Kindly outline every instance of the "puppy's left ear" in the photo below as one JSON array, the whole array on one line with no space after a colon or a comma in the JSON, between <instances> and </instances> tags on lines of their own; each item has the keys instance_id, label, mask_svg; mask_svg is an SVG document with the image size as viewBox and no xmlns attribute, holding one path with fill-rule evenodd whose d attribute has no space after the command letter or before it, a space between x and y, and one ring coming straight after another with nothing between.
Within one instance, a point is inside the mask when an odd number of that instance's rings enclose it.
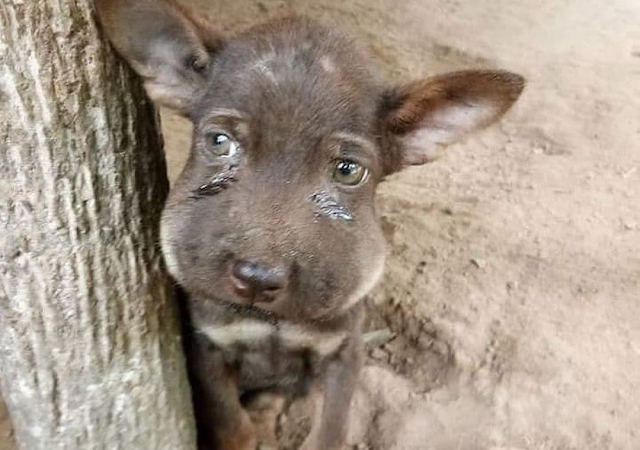
<instances>
[{"instance_id":1,"label":"puppy's left ear","mask_svg":"<svg viewBox=\"0 0 640 450\"><path fill-rule=\"evenodd\" d=\"M156 103L171 108L184 115L189 115L206 88L207 71L213 59L225 44L220 34L209 24L198 18L196 14L173 0L95 0L97 16L111 42L117 51L142 78L148 94Z\"/></svg>"},{"instance_id":2,"label":"puppy's left ear","mask_svg":"<svg viewBox=\"0 0 640 450\"><path fill-rule=\"evenodd\" d=\"M387 90L383 96L380 116L383 136L393 144L394 151L388 164L392 172L406 166L422 164L433 160L438 149L461 139L470 133L484 128L500 119L519 97L525 85L524 78L517 74L501 71L459 71L415 82Z\"/></svg>"}]
</instances>

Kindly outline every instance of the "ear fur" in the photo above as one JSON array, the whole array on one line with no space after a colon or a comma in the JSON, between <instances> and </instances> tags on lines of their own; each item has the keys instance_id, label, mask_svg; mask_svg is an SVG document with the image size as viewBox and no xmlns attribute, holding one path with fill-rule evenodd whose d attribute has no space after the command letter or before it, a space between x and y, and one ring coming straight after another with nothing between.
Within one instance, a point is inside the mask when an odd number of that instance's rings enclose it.
<instances>
[{"instance_id":1,"label":"ear fur","mask_svg":"<svg viewBox=\"0 0 640 450\"><path fill-rule=\"evenodd\" d=\"M142 78L149 96L157 103L171 108L186 115L205 86L207 70L211 62L212 55L223 47L223 38L207 24L185 8L170 0L96 0L96 7L99 20L105 32L118 52Z\"/></svg>"},{"instance_id":2,"label":"ear fur","mask_svg":"<svg viewBox=\"0 0 640 450\"><path fill-rule=\"evenodd\" d=\"M470 133L482 129L495 122L508 110L519 97L525 85L524 78L516 74L503 71L479 71L472 70L451 73L411 83L390 89L384 94L382 104L382 120L383 134L398 146L397 162L391 165L398 168L408 165L422 164L433 160L438 149L461 139Z\"/></svg>"}]
</instances>

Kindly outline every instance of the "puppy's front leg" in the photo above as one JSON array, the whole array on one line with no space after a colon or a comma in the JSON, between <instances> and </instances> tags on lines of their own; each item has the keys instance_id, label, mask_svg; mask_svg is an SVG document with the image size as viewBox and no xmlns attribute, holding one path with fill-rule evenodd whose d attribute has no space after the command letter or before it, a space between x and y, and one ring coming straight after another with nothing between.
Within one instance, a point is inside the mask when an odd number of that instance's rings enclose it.
<instances>
[{"instance_id":1,"label":"puppy's front leg","mask_svg":"<svg viewBox=\"0 0 640 450\"><path fill-rule=\"evenodd\" d=\"M344 446L348 428L348 420L351 401L362 364L362 337L358 335L352 338L348 344L329 365L325 375L322 380L321 393L316 400L316 404L312 428L300 450L340 450Z\"/></svg>"},{"instance_id":2,"label":"puppy's front leg","mask_svg":"<svg viewBox=\"0 0 640 450\"><path fill-rule=\"evenodd\" d=\"M198 432L198 450L255 450L257 445L256 435L254 426L247 412L240 403L236 381L225 364L222 352L212 347L206 336L198 335L197 332L187 337L186 351Z\"/></svg>"}]
</instances>

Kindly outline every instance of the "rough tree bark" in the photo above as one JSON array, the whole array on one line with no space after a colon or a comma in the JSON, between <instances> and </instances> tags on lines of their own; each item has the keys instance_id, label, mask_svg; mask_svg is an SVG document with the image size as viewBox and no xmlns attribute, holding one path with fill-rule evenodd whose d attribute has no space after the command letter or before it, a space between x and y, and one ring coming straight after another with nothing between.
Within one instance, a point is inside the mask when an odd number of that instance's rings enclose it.
<instances>
[{"instance_id":1,"label":"rough tree bark","mask_svg":"<svg viewBox=\"0 0 640 450\"><path fill-rule=\"evenodd\" d=\"M168 187L155 112L134 77L113 55L95 25L90 0L1 0L0 13L0 387L15 425L18 446L23 449L189 450L195 448L191 406L181 350L176 310L161 262L157 241L159 212Z\"/></svg>"}]
</instances>

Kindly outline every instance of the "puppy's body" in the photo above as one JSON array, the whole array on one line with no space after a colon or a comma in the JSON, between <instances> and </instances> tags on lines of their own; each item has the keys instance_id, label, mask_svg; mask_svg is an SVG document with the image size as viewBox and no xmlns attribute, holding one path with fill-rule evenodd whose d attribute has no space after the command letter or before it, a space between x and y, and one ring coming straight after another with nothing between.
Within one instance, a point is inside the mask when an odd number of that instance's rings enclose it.
<instances>
[{"instance_id":1,"label":"puppy's body","mask_svg":"<svg viewBox=\"0 0 640 450\"><path fill-rule=\"evenodd\" d=\"M361 308L358 307L336 320L316 326L297 324L281 320L256 308L242 307L235 305L192 301L190 305L191 312L191 332L205 338L209 351L219 352L228 366L233 368L237 379L238 389L241 395L267 389L298 395L306 394L314 381L323 374L328 364L333 361L358 338L360 327Z\"/></svg>"},{"instance_id":2,"label":"puppy's body","mask_svg":"<svg viewBox=\"0 0 640 450\"><path fill-rule=\"evenodd\" d=\"M169 0L97 0L99 16L115 47L144 79L147 91L154 100L187 116L194 124L193 142L186 167L169 194L162 220L162 247L168 269L187 294L189 324L185 338L201 450L253 450L256 446L255 430L242 401L259 391L270 390L302 396L312 391L321 393L311 432L302 447L306 450L339 450L346 435L349 407L361 360L361 300L381 276L385 253L384 240L373 203L377 184L405 166L431 161L434 151L496 121L519 96L524 82L518 75L497 71L465 71L389 87L378 78L368 58L351 39L334 30L301 17L277 20L228 39Z\"/></svg>"},{"instance_id":3,"label":"puppy's body","mask_svg":"<svg viewBox=\"0 0 640 450\"><path fill-rule=\"evenodd\" d=\"M253 449L256 445L254 428L244 408L246 401L251 401L255 394L270 392L292 397L309 395L312 391L320 394L311 430L303 449L339 449L346 432L348 407L362 361L361 325L362 319L362 307L357 305L332 320L309 324L289 322L258 308L223 302L199 301L193 298L188 302L189 326L185 334L185 344L198 426L200 449ZM323 392L328 386L334 386L331 390Z\"/></svg>"}]
</instances>

